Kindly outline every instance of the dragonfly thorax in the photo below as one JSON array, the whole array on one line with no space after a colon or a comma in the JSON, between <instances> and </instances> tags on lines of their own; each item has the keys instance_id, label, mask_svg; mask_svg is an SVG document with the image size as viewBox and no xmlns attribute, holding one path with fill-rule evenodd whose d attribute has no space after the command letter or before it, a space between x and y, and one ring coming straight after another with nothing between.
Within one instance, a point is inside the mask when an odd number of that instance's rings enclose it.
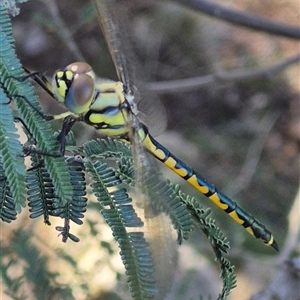
<instances>
[{"instance_id":1,"label":"dragonfly thorax","mask_svg":"<svg viewBox=\"0 0 300 300\"><path fill-rule=\"evenodd\" d=\"M134 100L134 96L131 92L125 93L123 83L105 79L97 79L90 65L83 62L77 62L69 65L64 70L58 70L55 74L52 82L53 92L57 101L65 106L69 112L61 114L59 118L72 115L79 120L93 126L102 134L116 138L121 138L127 140L130 129L130 124L131 116L135 114L136 110Z\"/></svg>"},{"instance_id":2,"label":"dragonfly thorax","mask_svg":"<svg viewBox=\"0 0 300 300\"><path fill-rule=\"evenodd\" d=\"M95 97L95 75L90 65L86 63L82 62L77 62L69 65L63 70L58 70L55 74L52 81L52 85L54 94L58 102L64 104L69 111L73 113L78 115L86 113L89 109Z\"/></svg>"},{"instance_id":3,"label":"dragonfly thorax","mask_svg":"<svg viewBox=\"0 0 300 300\"><path fill-rule=\"evenodd\" d=\"M127 137L130 130L131 116L132 116L131 105L125 96L122 83L108 80L99 80L96 84L96 89L95 98L89 108L89 110L84 116L84 121L93 126L102 134L116 138Z\"/></svg>"}]
</instances>

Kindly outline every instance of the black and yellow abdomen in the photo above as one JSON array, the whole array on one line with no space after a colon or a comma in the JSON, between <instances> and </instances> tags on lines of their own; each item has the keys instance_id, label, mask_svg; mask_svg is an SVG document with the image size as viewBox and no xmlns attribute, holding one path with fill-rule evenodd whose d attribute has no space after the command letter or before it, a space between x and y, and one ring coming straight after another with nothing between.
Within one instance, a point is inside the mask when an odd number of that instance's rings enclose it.
<instances>
[{"instance_id":1,"label":"black and yellow abdomen","mask_svg":"<svg viewBox=\"0 0 300 300\"><path fill-rule=\"evenodd\" d=\"M200 192L207 197L216 205L224 211L238 223L244 227L248 232L257 238L262 240L266 244L272 247L278 251L278 245L270 231L250 214L237 205L238 204L224 194L218 191L214 185L205 179L190 167L180 160L153 138L148 132L146 126L142 125L140 129L139 134L145 148L164 164L194 187Z\"/></svg>"}]
</instances>

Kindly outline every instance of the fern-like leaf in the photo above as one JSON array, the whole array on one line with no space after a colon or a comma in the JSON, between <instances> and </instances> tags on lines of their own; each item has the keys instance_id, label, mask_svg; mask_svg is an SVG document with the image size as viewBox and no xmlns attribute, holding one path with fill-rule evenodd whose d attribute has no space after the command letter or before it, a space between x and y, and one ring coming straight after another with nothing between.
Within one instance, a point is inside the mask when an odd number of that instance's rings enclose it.
<instances>
[{"instance_id":1,"label":"fern-like leaf","mask_svg":"<svg viewBox=\"0 0 300 300\"><path fill-rule=\"evenodd\" d=\"M143 223L134 210L131 204L131 200L123 187L119 187L121 183L113 169L104 164L99 161L93 162L87 160L85 164L86 170L90 176L93 182L91 185L93 192L96 196L102 207L101 212L112 231L114 237L119 244L121 257L126 270L127 279L133 299L153 299L157 291L155 280L152 275L154 271L151 255L146 241L143 232L128 232L128 228L137 227L142 227ZM109 189L113 187L115 188L111 191ZM90 149L86 146L86 150Z\"/></svg>"},{"instance_id":2,"label":"fern-like leaf","mask_svg":"<svg viewBox=\"0 0 300 300\"><path fill-rule=\"evenodd\" d=\"M42 255L40 250L31 240L32 237L30 232L21 229L11 232L14 236L9 245L1 245L0 268L0 274L7 288L5 292L13 299L23 300L28 299L48 299L50 295L55 298L73 300L74 298L71 289L59 283L56 279L57 273L49 270L49 257ZM19 269L22 268L22 276L17 276L16 272L11 272L11 269ZM30 297L26 297L24 292L25 290L27 295L31 293Z\"/></svg>"},{"instance_id":3,"label":"fern-like leaf","mask_svg":"<svg viewBox=\"0 0 300 300\"><path fill-rule=\"evenodd\" d=\"M0 88L0 134L0 150L2 161L3 168L9 185L11 193L15 203L15 208L17 212L21 212L21 208L25 206L25 199L26 190L24 182L25 182L25 176L26 172L24 163L22 147L19 141L19 136L13 122L13 117L10 110L9 105L9 100L6 96L2 88ZM0 45L1 43L1 32L0 34Z\"/></svg>"},{"instance_id":4,"label":"fern-like leaf","mask_svg":"<svg viewBox=\"0 0 300 300\"><path fill-rule=\"evenodd\" d=\"M2 161L1 157L0 160L0 219L1 219L5 222L9 223L14 220L16 220L17 211L16 210L15 205L8 183L7 179L4 172Z\"/></svg>"},{"instance_id":5,"label":"fern-like leaf","mask_svg":"<svg viewBox=\"0 0 300 300\"><path fill-rule=\"evenodd\" d=\"M1 111L1 116L0 141L3 159L4 168L10 185L12 194L16 202L18 211L25 203L25 186L24 182L25 170L25 166L22 157L22 148L15 132L14 120L12 116L12 112L8 110L10 101L15 100L18 110L18 117L26 127L34 141L37 147L46 153L58 153L60 146L50 126L43 117L37 96L34 95L34 91L28 80L23 80L24 74L22 67L15 54L11 32L11 23L6 11L1 4L0 15L1 22L0 41L0 74L1 72L0 83L3 91L0 96L0 104L3 108ZM53 182L56 191L63 203L71 202L73 191L67 166L65 162L64 158L55 158L48 156L43 160Z\"/></svg>"},{"instance_id":6,"label":"fern-like leaf","mask_svg":"<svg viewBox=\"0 0 300 300\"><path fill-rule=\"evenodd\" d=\"M82 163L77 161L75 157L68 159L68 165L74 192L71 202L64 204L59 198L56 192L52 181L47 171L43 165L43 162L37 154L32 155L33 166L32 170L28 172L27 181L28 195L29 195L28 199L31 213L30 218L36 218L42 215L44 216L44 222L50 226L49 216L56 216L64 219L65 226L61 227L57 227L57 230L61 232L63 242L66 242L69 237L74 241L78 242L80 240L70 233L70 220L79 225L83 223L81 219L83 218L86 211L87 199L85 196L86 192L86 186Z\"/></svg>"},{"instance_id":7,"label":"fern-like leaf","mask_svg":"<svg viewBox=\"0 0 300 300\"><path fill-rule=\"evenodd\" d=\"M204 210L200 205L194 198L187 195L178 190L178 194L186 205L189 210L193 216L196 222L201 229L207 237L216 255L216 259L219 263L221 267L221 272L220 276L223 281L223 288L221 293L218 298L218 300L225 300L230 293L231 290L236 287L236 276L234 272L234 266L230 262L224 255L227 254L230 247L227 239L222 232L216 225L214 220L209 217L210 209Z\"/></svg>"}]
</instances>

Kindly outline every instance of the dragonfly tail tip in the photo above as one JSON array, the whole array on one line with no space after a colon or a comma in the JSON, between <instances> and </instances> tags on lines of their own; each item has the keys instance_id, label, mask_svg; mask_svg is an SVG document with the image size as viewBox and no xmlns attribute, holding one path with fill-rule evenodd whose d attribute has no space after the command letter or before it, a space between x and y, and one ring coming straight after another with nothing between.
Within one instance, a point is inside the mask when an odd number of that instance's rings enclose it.
<instances>
[{"instance_id":1,"label":"dragonfly tail tip","mask_svg":"<svg viewBox=\"0 0 300 300\"><path fill-rule=\"evenodd\" d=\"M278 252L279 252L279 248L277 242L276 243L275 238L270 246L276 250Z\"/></svg>"}]
</instances>

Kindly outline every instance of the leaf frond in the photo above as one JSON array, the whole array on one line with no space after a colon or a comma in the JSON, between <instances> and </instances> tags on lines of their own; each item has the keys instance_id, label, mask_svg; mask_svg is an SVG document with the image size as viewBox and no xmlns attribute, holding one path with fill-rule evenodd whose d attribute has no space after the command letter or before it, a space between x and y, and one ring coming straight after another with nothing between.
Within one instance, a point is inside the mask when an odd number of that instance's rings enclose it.
<instances>
[{"instance_id":1,"label":"leaf frond","mask_svg":"<svg viewBox=\"0 0 300 300\"><path fill-rule=\"evenodd\" d=\"M4 281L7 288L5 292L14 299L26 300L30 298L22 291L26 290L26 285L30 284L39 288L29 289L32 293L30 299L47 299L50 295L64 299L73 300L71 289L59 283L56 279L57 273L49 270L49 258L41 253L40 249L32 242L32 237L30 232L20 229L13 231L14 237L9 245L1 245L0 269L3 281ZM14 272L8 272L12 268L20 267L20 261L23 262L22 267L22 275L18 277Z\"/></svg>"},{"instance_id":2,"label":"leaf frond","mask_svg":"<svg viewBox=\"0 0 300 300\"><path fill-rule=\"evenodd\" d=\"M69 236L72 240L79 241L77 238L70 234L70 221L80 225L83 223L81 219L83 218L86 211L87 199L85 196L86 192L86 185L84 173L84 169L82 163L77 161L75 157L67 160L69 171L74 192L71 202L64 204L59 198L55 190L55 188L49 174L43 164L38 155L32 155L33 166L32 170L28 172L27 179L28 199L31 213L30 218L36 218L42 215L44 216L44 222L50 226L49 216L55 216L64 219L65 225L64 227L58 227L57 231L60 231L64 242L66 242Z\"/></svg>"},{"instance_id":3,"label":"leaf frond","mask_svg":"<svg viewBox=\"0 0 300 300\"><path fill-rule=\"evenodd\" d=\"M1 116L1 129L0 133L1 153L3 157L4 168L10 184L12 194L15 200L18 212L25 203L25 186L24 182L25 170L22 149L16 130L14 122L15 115L22 120L35 143L37 147L46 153L58 153L60 147L58 142L49 123L43 117L39 103L38 97L34 94L34 89L27 78L24 79L24 72L20 63L16 56L13 44L13 39L11 33L11 23L5 8L1 6L0 13L0 18L4 29L0 33L0 71L1 75L0 80L0 85L1 89L0 94ZM53 181L56 190L63 203L70 202L72 198L73 191L67 166L63 158L55 158L48 156L45 159L45 165ZM9 103L13 100L16 102L17 110L17 114L11 112Z\"/></svg>"},{"instance_id":4,"label":"leaf frond","mask_svg":"<svg viewBox=\"0 0 300 300\"><path fill-rule=\"evenodd\" d=\"M231 263L225 256L227 254L230 247L227 239L224 235L222 231L216 226L215 220L209 217L210 211L212 210L208 209L204 210L195 198L191 197L180 192L181 199L187 206L187 207L193 216L197 224L201 229L208 239L219 263L221 268L221 272L220 276L223 282L223 288L221 293L218 298L218 300L222 300L226 299L232 289L236 287L236 275L234 272L234 267Z\"/></svg>"},{"instance_id":5,"label":"leaf frond","mask_svg":"<svg viewBox=\"0 0 300 300\"><path fill-rule=\"evenodd\" d=\"M0 82L0 150L4 172L11 188L12 196L15 202L16 211L20 212L25 205L25 197L26 191L24 181L26 172L24 163L22 147L19 138L16 127L14 125L14 119L10 107L10 99L7 94L4 84L6 79L1 75ZM4 33L0 31L0 54L1 58L0 63L0 73L5 75L5 66L2 62L10 59L13 53ZM3 14L0 10L0 19Z\"/></svg>"},{"instance_id":6,"label":"leaf frond","mask_svg":"<svg viewBox=\"0 0 300 300\"><path fill-rule=\"evenodd\" d=\"M138 228L143 226L143 223L136 213L131 204L132 200L129 197L125 189L120 186L121 182L113 169L106 164L99 161L93 162L88 160L85 164L86 170L91 178L92 182L91 187L102 207L101 213L111 229L114 237L119 244L121 258L126 270L127 279L133 299L152 299L155 295L157 291L155 281L152 275L154 271L151 254L148 248L148 244L145 239L143 231L131 232L128 229L133 227ZM113 188L112 191L108 189Z\"/></svg>"},{"instance_id":7,"label":"leaf frond","mask_svg":"<svg viewBox=\"0 0 300 300\"><path fill-rule=\"evenodd\" d=\"M141 184L147 188L148 195L152 205L157 209L157 211L165 213L171 220L172 224L177 231L177 239L178 245L182 243L183 239L188 239L189 233L193 230L192 217L186 206L177 195L178 191L174 187L168 180L163 180L158 171L155 170L155 169L145 175L142 183Z\"/></svg>"},{"instance_id":8,"label":"leaf frond","mask_svg":"<svg viewBox=\"0 0 300 300\"><path fill-rule=\"evenodd\" d=\"M5 175L3 167L2 159L0 156L0 219L5 222L9 223L12 221L16 220L17 212L15 207L15 203L12 196L10 189L9 184Z\"/></svg>"}]
</instances>

